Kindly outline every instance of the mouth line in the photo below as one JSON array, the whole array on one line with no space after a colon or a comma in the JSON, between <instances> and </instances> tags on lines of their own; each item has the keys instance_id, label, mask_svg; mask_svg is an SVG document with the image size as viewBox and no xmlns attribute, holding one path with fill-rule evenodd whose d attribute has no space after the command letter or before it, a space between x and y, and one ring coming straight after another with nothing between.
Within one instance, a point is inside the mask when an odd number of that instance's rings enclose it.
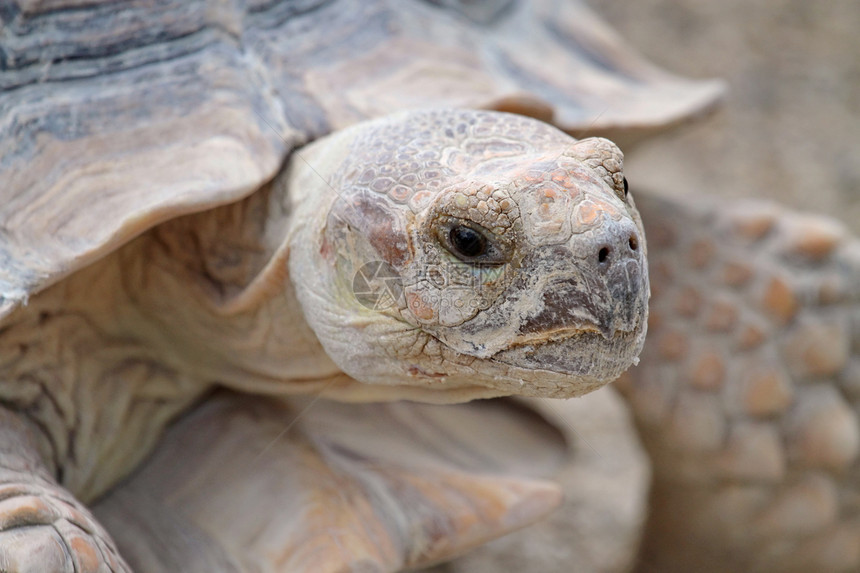
<instances>
[{"instance_id":1,"label":"mouth line","mask_svg":"<svg viewBox=\"0 0 860 573\"><path fill-rule=\"evenodd\" d=\"M577 327L560 327L533 333L519 335L512 340L509 347L513 347L537 344L541 344L549 342L560 342L576 336L588 333L599 334L604 334L598 326L593 324L585 324Z\"/></svg>"},{"instance_id":2,"label":"mouth line","mask_svg":"<svg viewBox=\"0 0 860 573\"><path fill-rule=\"evenodd\" d=\"M557 342L561 342L580 335L589 334L599 335L608 340L619 336L624 337L632 334L635 330L616 330L612 332L595 324L590 323L586 323L575 327L560 327L533 333L519 335L510 342L509 348L524 346Z\"/></svg>"}]
</instances>

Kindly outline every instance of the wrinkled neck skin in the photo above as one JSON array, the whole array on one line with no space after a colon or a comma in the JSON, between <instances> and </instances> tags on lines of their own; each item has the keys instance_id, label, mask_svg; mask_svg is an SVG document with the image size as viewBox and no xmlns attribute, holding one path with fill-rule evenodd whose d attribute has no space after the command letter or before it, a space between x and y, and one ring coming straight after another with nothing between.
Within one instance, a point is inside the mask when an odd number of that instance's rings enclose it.
<instances>
[{"instance_id":1,"label":"wrinkled neck skin","mask_svg":"<svg viewBox=\"0 0 860 573\"><path fill-rule=\"evenodd\" d=\"M29 420L45 467L82 500L94 499L141 462L155 444L165 425L218 384L256 393L312 393L337 384L340 371L327 356L304 321L287 275L283 217L270 209L270 190L263 189L246 200L170 221L147 232L124 247L32 297L28 304L11 315L0 327L0 391L5 405Z\"/></svg>"},{"instance_id":2,"label":"wrinkled neck skin","mask_svg":"<svg viewBox=\"0 0 860 573\"><path fill-rule=\"evenodd\" d=\"M130 267L137 265L140 279L127 281L132 303L143 318L144 330L148 343L164 356L174 357L180 368L207 384L215 383L254 393L281 394L317 392L340 374L340 369L331 361L306 323L294 292L288 269L290 246L286 235L288 221L286 189L274 186L264 188L243 201L169 222L153 230L149 238L140 243L140 252L127 253Z\"/></svg>"}]
</instances>

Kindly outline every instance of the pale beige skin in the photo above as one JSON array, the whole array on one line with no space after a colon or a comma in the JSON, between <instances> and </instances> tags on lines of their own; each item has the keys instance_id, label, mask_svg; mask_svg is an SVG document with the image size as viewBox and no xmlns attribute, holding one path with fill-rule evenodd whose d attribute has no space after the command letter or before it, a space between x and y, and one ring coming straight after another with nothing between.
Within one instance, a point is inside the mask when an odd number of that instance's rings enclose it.
<instances>
[{"instance_id":1,"label":"pale beige skin","mask_svg":"<svg viewBox=\"0 0 860 573\"><path fill-rule=\"evenodd\" d=\"M271 186L240 203L163 224L120 250L37 295L6 319L0 341L4 358L0 375L7 404L7 442L15 450L4 458L4 481L25 488L6 502L4 536L15 535L12 562L41 549L52 555L64 543L72 558L123 569L108 537L70 496L58 507L53 492L70 491L85 501L94 498L130 470L149 452L167 422L216 383L245 391L280 394L317 392L347 400L414 398L440 403L511 394L560 397L580 395L614 379L635 359L644 341L648 291L642 223L624 186L621 151L604 139L577 141L535 120L499 113L443 110L411 113L358 126L318 142L300 154ZM350 289L357 268L382 259L401 275L405 303L374 311L363 306ZM471 291L458 282L451 294L418 275L424 269L473 274ZM485 251L466 257L453 241L450 229L468 226L485 236ZM481 306L442 307L452 297L484 296ZM378 193L379 180L365 175L385 169L384 176L401 183ZM84 533L67 534L62 523L82 523ZM398 163L387 158L393 149L409 158ZM31 485L30 472L40 472L42 485ZM474 274L484 261L488 271Z\"/></svg>"},{"instance_id":2,"label":"pale beige skin","mask_svg":"<svg viewBox=\"0 0 860 573\"><path fill-rule=\"evenodd\" d=\"M21 13L4 11L3 49L9 54L0 81L0 316L6 316L38 291L99 260L156 224L246 198L276 173L293 146L367 118L420 105L502 109L539 117L579 136L593 131L624 143L675 124L712 106L720 91L719 82L692 82L669 75L641 58L580 2L544 0L460 4L469 15L419 2L328 1L293 17L273 18L287 3L266 2L266 11L248 14L251 3L178 2L167 11L158 4L57 2L20 2ZM853 571L860 567L860 529L857 524L858 443L860 255L857 240L827 221L809 220L771 205L757 211L744 202L660 201L636 194L653 240L651 256L657 266L651 338L625 391L654 465L657 483L645 535L643 571L670 570ZM81 454L100 432L113 433L122 418L137 437L154 438L136 429L175 414L199 388L197 380L176 378L174 368L183 349L170 344L148 352L133 338L102 349L103 337L116 331L109 297L96 309L88 298L121 267L107 262L59 288L85 302L90 317L45 315L47 330L64 333L65 348L34 328L19 329L24 345L0 356L4 368L27 349L32 365L43 351L99 346L56 379L65 389L55 405L32 377L3 384L11 400L34 399L34 412L63 417L40 447ZM199 300L231 298L261 269L271 253L259 246L259 233L220 233L248 253L237 266L220 249L201 257L178 239L241 224L243 208L174 221L162 244L142 238L135 248L159 253L171 245L170 257L205 278ZM101 461L130 468L143 453L125 444L75 461L84 467ZM12 420L4 459L18 458L27 473L40 463ZM244 316L239 333L255 332L255 296L239 297L227 316ZM93 495L114 477L76 470L63 478ZM134 407L109 395L119 385L136 394L152 375L161 378ZM321 348L296 344L294 353L310 352L310 362L291 362L300 378L316 371ZM571 547L566 539L545 553L527 541L533 556L561 556L565 568L574 558L555 549ZM84 414L103 402L111 405L96 425ZM278 376L253 376L258 388L278 388ZM261 518L275 507L273 494L257 500ZM218 373L240 376L242 368L227 369L241 354L230 355ZM226 439L211 449L213 460L235 445ZM139 276L150 267L128 246ZM96 379L79 389L71 383L82 372ZM231 508L234 483L218 484ZM154 360L169 367L152 372L141 365ZM91 28L64 25L86 15ZM150 498L131 495L138 507L150 508ZM325 382L306 379L299 386L320 389ZM33 504L6 503L14 515ZM265 205L263 192L242 205ZM53 523L60 515L46 510L41 519ZM603 497L594 494L592 501L601 512ZM142 30L142 45L127 44ZM211 334L203 323L194 336ZM578 479L567 491L583 492ZM178 540L175 529L158 533ZM226 527L223 540L237 540ZM131 352L139 361L122 363ZM251 338L243 351L261 342ZM143 325L131 317L132 331Z\"/></svg>"},{"instance_id":3,"label":"pale beige skin","mask_svg":"<svg viewBox=\"0 0 860 573\"><path fill-rule=\"evenodd\" d=\"M287 252L277 253L284 226L268 215L269 182L295 147L361 120L425 105L499 109L540 117L572 132L638 136L660 130L714 104L722 89L718 82L694 82L673 76L643 61L580 2L491 2L485 7L436 6L422 0L392 3L367 1L214 3L188 0L172 4L58 2L19 2L1 13L5 59L0 82L0 331L8 320L0 368L23 375L0 380L4 401L49 424L24 431L13 418L7 426L8 462L57 479L84 500L91 499L143 459L157 437L155 429L185 410L214 378L256 392L332 392L345 399L348 387L359 388L328 358L298 312L283 273L263 271L268 262L282 271ZM484 532L442 535L452 552L483 536L499 535L549 509L546 499L525 513L515 508L535 498L508 496L510 513L478 513ZM39 523L45 547L60 547L54 525L71 517L13 496L6 501L10 528L24 516ZM10 569L36 554L15 527L0 539L3 565ZM85 545L106 540L99 528L79 539L75 556L89 555L91 565L103 559ZM477 394L473 387L449 395L405 385L414 396L445 400ZM212 353L225 323L238 347ZM73 567L67 554L52 554L64 563L30 562L35 569ZM277 512L273 494L257 498L253 507ZM466 479L460 489L480 500L483 489ZM440 517L447 519L458 503L440 505ZM232 446L226 441L210 452L215 457ZM36 493L55 491L43 480ZM502 492L531 490L516 484ZM394 538L411 534L395 527ZM273 235L262 235L269 220ZM136 504L149 508L145 495ZM320 532L330 524L314 522Z\"/></svg>"}]
</instances>

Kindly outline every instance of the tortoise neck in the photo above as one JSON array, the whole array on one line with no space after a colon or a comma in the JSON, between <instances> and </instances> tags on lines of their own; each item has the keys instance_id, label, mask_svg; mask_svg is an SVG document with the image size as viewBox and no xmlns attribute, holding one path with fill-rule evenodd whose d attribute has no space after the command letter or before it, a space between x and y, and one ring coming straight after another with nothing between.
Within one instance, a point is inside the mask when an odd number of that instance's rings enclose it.
<instances>
[{"instance_id":1,"label":"tortoise neck","mask_svg":"<svg viewBox=\"0 0 860 573\"><path fill-rule=\"evenodd\" d=\"M130 286L138 310L156 325L150 342L161 351L175 356L194 376L245 391L272 393L294 393L314 385L302 383L329 377L340 372L328 357L305 320L288 272L289 232L283 198L277 195L287 191L266 186L243 201L167 222L152 231L139 242L143 252L134 254L133 259L144 279Z\"/></svg>"}]
</instances>

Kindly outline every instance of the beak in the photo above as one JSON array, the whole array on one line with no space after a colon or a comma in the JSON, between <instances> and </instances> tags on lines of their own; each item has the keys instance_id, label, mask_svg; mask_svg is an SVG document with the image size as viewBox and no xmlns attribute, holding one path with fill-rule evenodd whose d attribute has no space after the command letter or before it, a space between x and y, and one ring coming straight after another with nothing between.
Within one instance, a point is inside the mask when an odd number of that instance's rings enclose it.
<instances>
[{"instance_id":1,"label":"beak","mask_svg":"<svg viewBox=\"0 0 860 573\"><path fill-rule=\"evenodd\" d=\"M585 272L577 277L547 283L542 293L542 306L538 312L526 317L520 325L519 334L509 347L495 354L492 360L515 366L549 371L589 379L601 384L615 379L635 361L644 341L647 300L647 283L642 274L641 267L633 260L601 276Z\"/></svg>"},{"instance_id":2,"label":"beak","mask_svg":"<svg viewBox=\"0 0 860 573\"><path fill-rule=\"evenodd\" d=\"M552 340L538 344L528 344L503 350L492 357L493 361L518 368L547 371L578 378L585 383L595 387L615 380L634 362L644 343L644 328L642 330L609 340L600 334L592 332L582 332L561 340Z\"/></svg>"},{"instance_id":3,"label":"beak","mask_svg":"<svg viewBox=\"0 0 860 573\"><path fill-rule=\"evenodd\" d=\"M585 332L597 333L607 340L634 331L638 324L642 306L642 276L636 264L631 264L629 271L615 273L604 281L597 277L587 281L582 277L548 284L542 295L542 307L539 312L526 318L520 327L520 336L513 342L517 344L546 342L563 339Z\"/></svg>"}]
</instances>

